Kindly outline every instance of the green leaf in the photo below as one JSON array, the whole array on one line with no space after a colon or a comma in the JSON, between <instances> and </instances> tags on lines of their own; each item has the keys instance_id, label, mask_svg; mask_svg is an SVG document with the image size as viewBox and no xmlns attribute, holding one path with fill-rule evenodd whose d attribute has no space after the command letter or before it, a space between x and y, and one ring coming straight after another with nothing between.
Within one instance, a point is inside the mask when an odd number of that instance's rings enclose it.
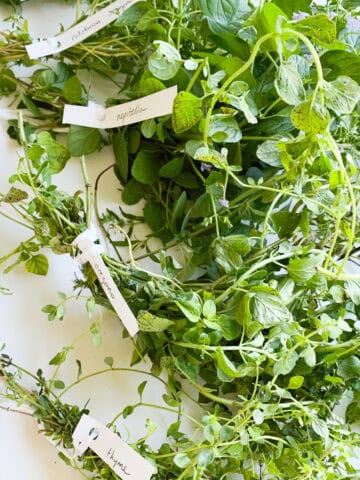
<instances>
[{"instance_id":1,"label":"green leaf","mask_svg":"<svg viewBox=\"0 0 360 480\"><path fill-rule=\"evenodd\" d=\"M341 50L337 50L333 51L330 51L321 56L321 62L324 69L328 69L330 71L326 76L327 79L332 80L336 79L338 76L346 74L346 76L350 77L357 82L360 83L360 57L356 54Z\"/></svg>"},{"instance_id":2,"label":"green leaf","mask_svg":"<svg viewBox=\"0 0 360 480\"><path fill-rule=\"evenodd\" d=\"M175 465L182 469L184 469L190 465L191 464L191 460L189 456L185 453L180 453L176 455L175 454L174 461Z\"/></svg>"},{"instance_id":3,"label":"green leaf","mask_svg":"<svg viewBox=\"0 0 360 480\"><path fill-rule=\"evenodd\" d=\"M64 97L68 102L73 103L77 103L81 102L82 96L82 85L80 81L77 77L78 76L71 76L65 83L62 92Z\"/></svg>"},{"instance_id":4,"label":"green leaf","mask_svg":"<svg viewBox=\"0 0 360 480\"><path fill-rule=\"evenodd\" d=\"M292 212L280 211L272 215L271 217L274 229L280 238L289 237L294 231L298 226L302 215Z\"/></svg>"},{"instance_id":5,"label":"green leaf","mask_svg":"<svg viewBox=\"0 0 360 480\"><path fill-rule=\"evenodd\" d=\"M112 136L113 149L114 153L116 162L115 167L115 172L118 177L122 181L120 182L126 183L128 179L129 164L129 160L127 142L124 131L120 131L116 133Z\"/></svg>"},{"instance_id":6,"label":"green leaf","mask_svg":"<svg viewBox=\"0 0 360 480\"><path fill-rule=\"evenodd\" d=\"M164 178L174 178L178 176L182 171L184 163L184 161L183 157L175 157L160 168L159 175Z\"/></svg>"},{"instance_id":7,"label":"green leaf","mask_svg":"<svg viewBox=\"0 0 360 480\"><path fill-rule=\"evenodd\" d=\"M144 121L141 123L141 132L144 137L148 139L152 138L156 132L157 125L155 120L153 119L149 119Z\"/></svg>"},{"instance_id":8,"label":"green leaf","mask_svg":"<svg viewBox=\"0 0 360 480\"><path fill-rule=\"evenodd\" d=\"M177 49L168 43L160 40L153 42L157 47L156 51L149 57L148 64L150 72L157 78L161 80L169 80L173 78L178 72L182 64L182 60L180 54Z\"/></svg>"},{"instance_id":9,"label":"green leaf","mask_svg":"<svg viewBox=\"0 0 360 480\"><path fill-rule=\"evenodd\" d=\"M297 22L293 24L293 28L299 31L308 37L313 41L319 41L326 44L331 44L335 41L337 36L335 23L329 19L328 15L324 14L319 14L317 15L310 16Z\"/></svg>"},{"instance_id":10,"label":"green leaf","mask_svg":"<svg viewBox=\"0 0 360 480\"><path fill-rule=\"evenodd\" d=\"M104 359L104 363L110 367L111 368L113 368L114 360L114 358L110 356L108 356Z\"/></svg>"},{"instance_id":11,"label":"green leaf","mask_svg":"<svg viewBox=\"0 0 360 480\"><path fill-rule=\"evenodd\" d=\"M200 319L202 312L202 306L200 298L198 294L194 292L188 291L190 292L185 292L177 296L175 303L189 321L193 323L197 323Z\"/></svg>"},{"instance_id":12,"label":"green leaf","mask_svg":"<svg viewBox=\"0 0 360 480\"><path fill-rule=\"evenodd\" d=\"M353 378L358 378L360 375L360 360L357 356L352 356L338 361L337 375L345 380L349 380Z\"/></svg>"},{"instance_id":13,"label":"green leaf","mask_svg":"<svg viewBox=\"0 0 360 480\"><path fill-rule=\"evenodd\" d=\"M256 153L258 158L263 162L271 166L276 167L282 167L282 164L280 156L280 151L278 147L280 140L267 140L260 145L257 149Z\"/></svg>"},{"instance_id":14,"label":"green leaf","mask_svg":"<svg viewBox=\"0 0 360 480\"><path fill-rule=\"evenodd\" d=\"M196 366L192 363L186 362L177 358L175 361L175 365L178 370L187 378L193 383L197 384L198 380L198 371Z\"/></svg>"},{"instance_id":15,"label":"green leaf","mask_svg":"<svg viewBox=\"0 0 360 480\"><path fill-rule=\"evenodd\" d=\"M145 78L140 81L139 88L139 98L144 97L160 91L165 89L167 87L161 81L156 78Z\"/></svg>"},{"instance_id":16,"label":"green leaf","mask_svg":"<svg viewBox=\"0 0 360 480\"><path fill-rule=\"evenodd\" d=\"M287 322L291 320L291 313L284 304L281 298L271 294L262 292L257 292L253 298L252 303L252 318L264 326L269 327L280 323Z\"/></svg>"},{"instance_id":17,"label":"green leaf","mask_svg":"<svg viewBox=\"0 0 360 480\"><path fill-rule=\"evenodd\" d=\"M54 386L55 388L60 390L65 388L65 383L63 381L59 380L55 380L54 382Z\"/></svg>"},{"instance_id":18,"label":"green leaf","mask_svg":"<svg viewBox=\"0 0 360 480\"><path fill-rule=\"evenodd\" d=\"M90 331L92 339L93 344L95 348L97 348L101 345L102 341L101 331L100 324L96 322L94 322L90 327Z\"/></svg>"},{"instance_id":19,"label":"green leaf","mask_svg":"<svg viewBox=\"0 0 360 480\"><path fill-rule=\"evenodd\" d=\"M273 3L264 3L257 11L255 15L254 21L254 25L257 31L258 39L263 36L270 33L279 32L280 26L283 19L288 20L287 16L283 10ZM265 43L264 50L270 50L274 51L278 49L278 44L276 40L271 40Z\"/></svg>"},{"instance_id":20,"label":"green leaf","mask_svg":"<svg viewBox=\"0 0 360 480\"><path fill-rule=\"evenodd\" d=\"M286 103L290 105L296 105L304 101L305 97L305 91L301 77L293 63L289 62L282 62L277 72L275 82L275 87L280 98Z\"/></svg>"},{"instance_id":21,"label":"green leaf","mask_svg":"<svg viewBox=\"0 0 360 480\"><path fill-rule=\"evenodd\" d=\"M122 412L122 416L124 419L128 417L134 413L135 407L131 405L130 405L126 407L125 407Z\"/></svg>"},{"instance_id":22,"label":"green leaf","mask_svg":"<svg viewBox=\"0 0 360 480\"><path fill-rule=\"evenodd\" d=\"M218 34L233 32L237 32L251 11L248 4L247 0L198 0L199 9L200 9L207 20L210 28L213 33Z\"/></svg>"},{"instance_id":23,"label":"green leaf","mask_svg":"<svg viewBox=\"0 0 360 480\"><path fill-rule=\"evenodd\" d=\"M12 186L9 191L1 200L1 202L13 204L11 203L17 203L22 201L28 198L28 193Z\"/></svg>"},{"instance_id":24,"label":"green leaf","mask_svg":"<svg viewBox=\"0 0 360 480\"><path fill-rule=\"evenodd\" d=\"M316 273L316 268L322 264L323 260L323 255L317 255L317 256L306 258L290 259L288 267L288 272L292 279L297 283L304 283L311 279Z\"/></svg>"},{"instance_id":25,"label":"green leaf","mask_svg":"<svg viewBox=\"0 0 360 480\"><path fill-rule=\"evenodd\" d=\"M145 150L140 150L133 163L131 173L135 180L143 184L150 185L156 182L159 178L159 168L160 170L158 155L153 152Z\"/></svg>"},{"instance_id":26,"label":"green leaf","mask_svg":"<svg viewBox=\"0 0 360 480\"><path fill-rule=\"evenodd\" d=\"M356 280L352 280L350 281L346 281L344 285L346 294L352 301L355 305L360 305L360 280L354 281Z\"/></svg>"},{"instance_id":27,"label":"green leaf","mask_svg":"<svg viewBox=\"0 0 360 480\"><path fill-rule=\"evenodd\" d=\"M303 385L304 381L304 377L302 376L295 376L291 377L288 384L287 389L292 390L300 389Z\"/></svg>"},{"instance_id":28,"label":"green leaf","mask_svg":"<svg viewBox=\"0 0 360 480\"><path fill-rule=\"evenodd\" d=\"M160 317L146 311L140 311L137 317L140 331L151 332L161 332L166 330L173 325L175 325L173 321L166 318Z\"/></svg>"},{"instance_id":29,"label":"green leaf","mask_svg":"<svg viewBox=\"0 0 360 480\"><path fill-rule=\"evenodd\" d=\"M16 91L17 85L17 81L14 74L11 69L3 68L0 71L0 95L8 95L13 92Z\"/></svg>"},{"instance_id":30,"label":"green leaf","mask_svg":"<svg viewBox=\"0 0 360 480\"><path fill-rule=\"evenodd\" d=\"M341 76L330 83L325 81L324 88L325 98L327 107L333 110L337 114L348 114L352 113L360 99L360 87L358 83L351 78L346 76Z\"/></svg>"},{"instance_id":31,"label":"green leaf","mask_svg":"<svg viewBox=\"0 0 360 480\"><path fill-rule=\"evenodd\" d=\"M232 116L224 114L217 114L212 116L210 122L208 135L214 142L221 143L235 143L240 141L242 137L241 131L237 122L235 118Z\"/></svg>"},{"instance_id":32,"label":"green leaf","mask_svg":"<svg viewBox=\"0 0 360 480\"><path fill-rule=\"evenodd\" d=\"M144 208L144 217L145 221L150 228L153 232L157 232L161 230L164 226L165 222L165 215L163 206L158 203L152 201L148 201Z\"/></svg>"},{"instance_id":33,"label":"green leaf","mask_svg":"<svg viewBox=\"0 0 360 480\"><path fill-rule=\"evenodd\" d=\"M144 381L139 385L137 390L140 397L144 396L143 395L143 393L147 384L147 381L146 380Z\"/></svg>"},{"instance_id":34,"label":"green leaf","mask_svg":"<svg viewBox=\"0 0 360 480\"><path fill-rule=\"evenodd\" d=\"M254 421L256 425L260 425L263 424L265 418L264 417L264 413L263 411L259 409L255 409L252 416Z\"/></svg>"},{"instance_id":35,"label":"green leaf","mask_svg":"<svg viewBox=\"0 0 360 480\"><path fill-rule=\"evenodd\" d=\"M312 347L308 346L301 352L300 357L304 358L305 363L309 366L313 368L316 364L316 353L314 349Z\"/></svg>"},{"instance_id":36,"label":"green leaf","mask_svg":"<svg viewBox=\"0 0 360 480\"><path fill-rule=\"evenodd\" d=\"M33 256L29 259L26 261L25 266L26 271L33 274L40 275L44 276L47 275L49 267L48 259L43 254L39 254L34 256Z\"/></svg>"},{"instance_id":37,"label":"green leaf","mask_svg":"<svg viewBox=\"0 0 360 480\"><path fill-rule=\"evenodd\" d=\"M204 449L200 450L198 457L198 466L201 468L206 468L207 466L212 464L215 459L215 453L214 449Z\"/></svg>"},{"instance_id":38,"label":"green leaf","mask_svg":"<svg viewBox=\"0 0 360 480\"><path fill-rule=\"evenodd\" d=\"M329 429L325 421L319 418L313 418L312 423L312 428L316 434L317 433L322 439L327 440L329 437Z\"/></svg>"},{"instance_id":39,"label":"green leaf","mask_svg":"<svg viewBox=\"0 0 360 480\"><path fill-rule=\"evenodd\" d=\"M239 378L243 376L242 374L238 372L238 371L234 365L228 358L225 354L221 347L216 348L215 358L217 367L218 368L226 375L231 378Z\"/></svg>"},{"instance_id":40,"label":"green leaf","mask_svg":"<svg viewBox=\"0 0 360 480\"><path fill-rule=\"evenodd\" d=\"M296 364L299 357L297 353L293 351L289 350L291 351L282 352L282 357L281 355L280 359L275 362L273 370L275 375L286 375L290 373L295 367Z\"/></svg>"},{"instance_id":41,"label":"green leaf","mask_svg":"<svg viewBox=\"0 0 360 480\"><path fill-rule=\"evenodd\" d=\"M302 12L311 13L311 9L310 6L312 2L312 0L298 0L294 1L284 0L273 0L274 5L275 4L285 12L290 19L294 13L298 12Z\"/></svg>"},{"instance_id":42,"label":"green leaf","mask_svg":"<svg viewBox=\"0 0 360 480\"><path fill-rule=\"evenodd\" d=\"M191 93L186 91L180 91L177 95L174 101L173 108L173 128L176 133L180 133L186 131L190 129L198 123L202 118L202 100Z\"/></svg>"},{"instance_id":43,"label":"green leaf","mask_svg":"<svg viewBox=\"0 0 360 480\"><path fill-rule=\"evenodd\" d=\"M214 241L214 255L216 263L227 273L230 273L238 270L243 264L243 256L246 256L251 250L250 244L248 238L243 235L230 235L226 237L219 238Z\"/></svg>"},{"instance_id":44,"label":"green leaf","mask_svg":"<svg viewBox=\"0 0 360 480\"><path fill-rule=\"evenodd\" d=\"M74 125L71 124L67 139L67 145L71 155L77 157L84 155L88 155L96 151L100 148L102 140L101 139L101 135L98 129Z\"/></svg>"},{"instance_id":45,"label":"green leaf","mask_svg":"<svg viewBox=\"0 0 360 480\"><path fill-rule=\"evenodd\" d=\"M125 204L130 205L134 205L136 204L143 198L144 194L144 188L142 184L133 179L130 179L129 181L122 192L122 200Z\"/></svg>"},{"instance_id":46,"label":"green leaf","mask_svg":"<svg viewBox=\"0 0 360 480\"><path fill-rule=\"evenodd\" d=\"M358 402L352 402L347 406L345 415L346 421L349 425L350 424L358 423L360 419L360 403Z\"/></svg>"},{"instance_id":47,"label":"green leaf","mask_svg":"<svg viewBox=\"0 0 360 480\"><path fill-rule=\"evenodd\" d=\"M49 362L49 365L57 366L62 364L66 361L67 355L69 351L69 348L64 348L61 352L57 353Z\"/></svg>"},{"instance_id":48,"label":"green leaf","mask_svg":"<svg viewBox=\"0 0 360 480\"><path fill-rule=\"evenodd\" d=\"M310 101L306 101L296 106L293 110L291 116L291 120L293 124L297 129L305 132L311 134L319 134L325 132L330 122L330 115L328 110L324 107L318 104L314 104Z\"/></svg>"},{"instance_id":49,"label":"green leaf","mask_svg":"<svg viewBox=\"0 0 360 480\"><path fill-rule=\"evenodd\" d=\"M48 173L51 175L56 174L62 171L70 157L70 153L68 149L63 145L55 140L49 132L43 131L38 134L37 138L37 142L44 150L46 154L46 158L49 163Z\"/></svg>"}]
</instances>

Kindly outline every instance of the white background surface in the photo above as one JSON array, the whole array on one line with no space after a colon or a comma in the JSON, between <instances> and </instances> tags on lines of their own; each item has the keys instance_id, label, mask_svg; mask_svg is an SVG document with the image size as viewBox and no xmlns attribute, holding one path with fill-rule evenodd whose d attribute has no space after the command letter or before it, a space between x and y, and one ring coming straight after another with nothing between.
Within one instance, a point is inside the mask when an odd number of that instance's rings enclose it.
<instances>
[{"instance_id":1,"label":"white background surface","mask_svg":"<svg viewBox=\"0 0 360 480\"><path fill-rule=\"evenodd\" d=\"M48 365L49 360L65 346L71 344L78 335L89 330L90 323L81 300L67 305L65 319L61 322L48 322L47 317L41 310L44 305L59 303L58 290L71 295L75 272L80 273L76 264L68 255L57 256L45 251L51 261L48 277L38 277L25 272L23 266L17 268L9 274L0 276L0 284L10 289L12 295L0 297L1 326L0 333L0 344L5 343L7 353L19 364L34 372L40 367L50 376L53 370ZM19 414L0 411L0 480L10 479L23 480L79 480L83 476L68 467L58 458L56 449L42 436L37 433L37 425L33 419ZM140 376L114 372L87 381L70 391L65 400L82 406L91 398L89 406L92 416L105 423L109 422L124 406L137 401L137 386L144 378ZM131 341L120 338L122 328L118 318L104 310L97 309L94 317L103 315L102 331L103 339L101 347L94 349L90 335L86 335L70 355L69 360L61 370L59 377L67 384L76 378L77 369L75 359L81 359L84 374L107 368L103 361L106 356L115 357L114 367L128 367L132 351ZM60 21L66 26L74 19L74 9L63 1L46 2L31 0L24 4L24 16L29 19L29 31L36 36L48 36L58 32ZM0 124L0 192L8 191L8 177L16 171L19 146L6 135L7 123L3 120ZM176 418L171 413L167 415L146 409L141 409L128 418L127 425L133 440L145 433L145 420L150 417L157 421L159 434L155 436L155 446L159 444L160 434ZM20 242L32 235L23 228L0 217L0 257L16 247ZM72 159L64 171L53 180L70 193L83 188L79 163L77 159ZM119 184L110 171L102 184L101 196L103 207L116 205L120 202ZM95 180L97 174L114 161L111 149L106 149L87 158L91 180ZM149 382L150 387L145 394L145 399L155 403L161 400L162 390L157 382ZM3 6L0 10L1 18L5 17L8 12ZM24 385L33 387L29 380L24 378ZM96 95L103 93L101 84Z\"/></svg>"}]
</instances>

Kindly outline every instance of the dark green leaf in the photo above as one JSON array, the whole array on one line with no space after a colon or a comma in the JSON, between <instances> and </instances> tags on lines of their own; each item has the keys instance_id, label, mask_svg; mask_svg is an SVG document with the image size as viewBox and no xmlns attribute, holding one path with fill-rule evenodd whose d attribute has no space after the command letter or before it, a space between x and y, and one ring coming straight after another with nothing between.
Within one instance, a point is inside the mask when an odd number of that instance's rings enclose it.
<instances>
[{"instance_id":1,"label":"dark green leaf","mask_svg":"<svg viewBox=\"0 0 360 480\"><path fill-rule=\"evenodd\" d=\"M115 171L119 179L124 183L126 183L128 179L129 162L128 155L128 151L127 142L123 131L119 131L113 135L112 142L113 140L113 150L115 155L116 163L115 167Z\"/></svg>"},{"instance_id":2,"label":"dark green leaf","mask_svg":"<svg viewBox=\"0 0 360 480\"><path fill-rule=\"evenodd\" d=\"M93 128L71 125L67 139L67 145L71 155L76 157L84 155L88 155L96 151L100 148L101 144L101 136L99 130Z\"/></svg>"},{"instance_id":3,"label":"dark green leaf","mask_svg":"<svg viewBox=\"0 0 360 480\"><path fill-rule=\"evenodd\" d=\"M71 76L65 83L63 89L63 95L65 99L69 102L73 104L81 102L82 96L82 86L80 80L75 76Z\"/></svg>"},{"instance_id":4,"label":"dark green leaf","mask_svg":"<svg viewBox=\"0 0 360 480\"><path fill-rule=\"evenodd\" d=\"M218 34L233 32L237 32L242 25L244 21L251 11L248 4L247 0L198 0L199 7L205 17L208 21L211 31Z\"/></svg>"},{"instance_id":5,"label":"dark green leaf","mask_svg":"<svg viewBox=\"0 0 360 480\"><path fill-rule=\"evenodd\" d=\"M131 172L135 180L143 184L150 185L154 183L158 180L159 176L159 170L160 168L158 156L156 153L144 150L140 150L133 163Z\"/></svg>"}]
</instances>

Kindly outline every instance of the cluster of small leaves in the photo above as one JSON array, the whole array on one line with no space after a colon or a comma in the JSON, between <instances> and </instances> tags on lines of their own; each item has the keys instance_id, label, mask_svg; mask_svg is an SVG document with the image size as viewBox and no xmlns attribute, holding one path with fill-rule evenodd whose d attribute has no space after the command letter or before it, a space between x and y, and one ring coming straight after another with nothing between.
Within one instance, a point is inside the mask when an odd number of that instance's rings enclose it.
<instances>
[{"instance_id":1,"label":"cluster of small leaves","mask_svg":"<svg viewBox=\"0 0 360 480\"><path fill-rule=\"evenodd\" d=\"M360 417L360 348L359 333L360 279L345 272L348 261L356 261L359 245L358 137L359 65L355 27L357 19L335 2L313 14L310 2L269 1L254 9L249 1L196 0L203 21L192 24L192 2L183 4L176 28L156 39L143 71L131 84L139 97L176 84L180 87L172 115L112 132L117 175L123 184L122 202L132 205L145 198L143 217L131 217L122 210L107 213L103 226L124 233L124 226L144 220L165 245L177 246L176 258L165 249L158 255L151 251L139 256L149 256L161 265L162 275L150 275L136 260L131 227L122 244L129 246L131 260L127 262L103 256L112 276L137 318L140 326L133 363L146 355L151 359L153 375L168 372L170 392L163 398L169 407L181 409L180 382L189 382L198 393L195 402L203 409L195 439L181 432L181 420L170 426L167 441L156 453L144 441L136 444L140 452L157 462L157 479L227 478L232 474L242 474L245 479L337 479L356 478L360 471L350 463L360 439L350 428ZM85 226L89 204L57 190L50 179L65 166L69 153L49 132L26 132L20 136L26 151L14 180L31 188L29 199L23 191L14 188L1 198L8 207L15 209L35 232L29 244L37 249L47 246L72 253L71 242ZM90 265L83 266L84 279L76 281L75 289L89 288L97 304L111 307ZM76 127L67 136L70 153L83 154L96 133ZM99 478L116 478L107 467L90 460L85 469L96 472ZM346 394L352 398L343 420L333 411ZM143 9L151 27L157 12L149 13L149 2L140 2L128 15ZM124 419L142 405L142 386L139 402L122 410ZM36 257L26 242L15 252ZM51 361L58 366L66 360L66 348ZM62 318L55 306L46 306L50 318ZM47 221L47 234L40 233L34 226ZM105 362L112 368L112 358Z\"/></svg>"}]
</instances>

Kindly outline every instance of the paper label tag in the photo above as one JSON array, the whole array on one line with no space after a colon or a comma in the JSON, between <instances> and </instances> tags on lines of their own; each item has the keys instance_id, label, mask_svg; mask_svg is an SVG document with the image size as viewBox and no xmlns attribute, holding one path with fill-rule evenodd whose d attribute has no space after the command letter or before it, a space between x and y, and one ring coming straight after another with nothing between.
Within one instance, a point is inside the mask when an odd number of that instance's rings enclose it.
<instances>
[{"instance_id":1,"label":"paper label tag","mask_svg":"<svg viewBox=\"0 0 360 480\"><path fill-rule=\"evenodd\" d=\"M107 7L99 11L78 24L57 36L38 41L26 46L26 49L30 59L34 59L51 55L61 52L81 42L101 29L117 19L121 15L131 6L140 0L117 0Z\"/></svg>"},{"instance_id":2,"label":"paper label tag","mask_svg":"<svg viewBox=\"0 0 360 480\"><path fill-rule=\"evenodd\" d=\"M87 107L71 105L65 105L63 117L63 124L71 124L102 129L114 128L132 124L142 121L163 116L172 113L174 100L177 94L177 85L139 99L105 109L99 105L91 104Z\"/></svg>"},{"instance_id":3,"label":"paper label tag","mask_svg":"<svg viewBox=\"0 0 360 480\"><path fill-rule=\"evenodd\" d=\"M93 232L91 230L87 230L82 233L74 240L73 244L77 245L81 252L80 260L84 263L89 261L104 291L112 305L115 311L121 320L128 332L133 338L139 330L138 322L125 300L121 294L111 276L109 271L100 255L99 245L94 244L95 237Z\"/></svg>"},{"instance_id":4,"label":"paper label tag","mask_svg":"<svg viewBox=\"0 0 360 480\"><path fill-rule=\"evenodd\" d=\"M87 415L83 415L80 420L73 434L73 441L75 450L79 455L83 455L88 447L99 456L103 461L107 463L120 478L124 480L149 480L152 475L156 472L156 468L110 430L100 422Z\"/></svg>"}]
</instances>

